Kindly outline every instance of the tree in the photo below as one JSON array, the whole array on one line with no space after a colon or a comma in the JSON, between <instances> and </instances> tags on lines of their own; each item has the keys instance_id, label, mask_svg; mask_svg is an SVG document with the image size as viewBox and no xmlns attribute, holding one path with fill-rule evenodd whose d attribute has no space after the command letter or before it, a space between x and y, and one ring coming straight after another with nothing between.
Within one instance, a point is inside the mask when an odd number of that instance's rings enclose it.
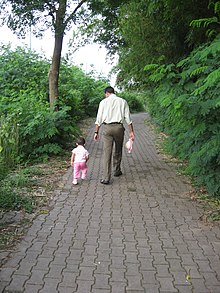
<instances>
[{"instance_id":1,"label":"tree","mask_svg":"<svg viewBox=\"0 0 220 293\"><path fill-rule=\"evenodd\" d=\"M35 0L31 1L19 0L0 0L1 18L3 23L5 24L21 37L24 37L27 31L32 27L33 29L33 33L37 36L41 36L44 31L49 28L54 32L54 47L51 65L49 73L49 96L51 109L56 106L58 99L58 85L60 65L62 47L65 30L70 28L71 23L77 23L83 11L82 7L87 1L86 0L76 1L59 0L51 1ZM10 3L10 9L7 8Z\"/></svg>"},{"instance_id":2,"label":"tree","mask_svg":"<svg viewBox=\"0 0 220 293\"><path fill-rule=\"evenodd\" d=\"M148 63L157 62L162 64L174 62L180 58L189 54L197 46L207 41L206 30L201 26L196 30L189 25L195 19L211 17L213 13L209 6L210 0L187 0L183 1L169 0L130 0L128 1L121 1L120 6L116 7L113 14L106 14L104 20L96 21L94 30L95 34L94 39L99 42L106 45L113 54L117 52L119 56L118 71L118 81L123 86L131 84L139 87L146 84L146 74L143 67Z\"/></svg>"}]
</instances>

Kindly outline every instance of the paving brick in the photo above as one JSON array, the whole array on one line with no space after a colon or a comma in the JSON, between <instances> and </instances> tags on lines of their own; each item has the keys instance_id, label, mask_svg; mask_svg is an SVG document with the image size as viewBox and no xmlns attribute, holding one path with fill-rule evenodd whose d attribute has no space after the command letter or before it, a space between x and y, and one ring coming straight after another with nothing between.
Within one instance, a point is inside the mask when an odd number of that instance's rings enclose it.
<instances>
[{"instance_id":1,"label":"paving brick","mask_svg":"<svg viewBox=\"0 0 220 293\"><path fill-rule=\"evenodd\" d=\"M78 275L77 273L67 272L63 272L63 278L61 282L59 282L59 287L70 287L76 289L76 284Z\"/></svg>"},{"instance_id":2,"label":"paving brick","mask_svg":"<svg viewBox=\"0 0 220 293\"><path fill-rule=\"evenodd\" d=\"M91 255L89 256L83 256L81 263L81 265L85 267L86 266L91 267L95 267L97 262L100 262L104 261L101 257L100 260L98 256L96 259L96 256ZM67 260L67 264L69 262L68 258Z\"/></svg>"},{"instance_id":3,"label":"paving brick","mask_svg":"<svg viewBox=\"0 0 220 293\"><path fill-rule=\"evenodd\" d=\"M153 257L154 261L153 259L153 264L156 265L164 265L168 264L168 260L167 262L165 253L151 253Z\"/></svg>"},{"instance_id":4,"label":"paving brick","mask_svg":"<svg viewBox=\"0 0 220 293\"><path fill-rule=\"evenodd\" d=\"M57 292L58 285L60 282L60 280L59 279L49 278L44 278L44 284L41 290L39 290L39 293L44 293L49 292L47 293Z\"/></svg>"},{"instance_id":5,"label":"paving brick","mask_svg":"<svg viewBox=\"0 0 220 293\"><path fill-rule=\"evenodd\" d=\"M5 288L9 285L10 281L1 281L0 284L0 292L6 292Z\"/></svg>"},{"instance_id":6,"label":"paving brick","mask_svg":"<svg viewBox=\"0 0 220 293\"><path fill-rule=\"evenodd\" d=\"M208 292L215 293L219 293L219 286L216 286L212 285L214 286L210 285L210 287L208 284L207 289L210 291Z\"/></svg>"},{"instance_id":7,"label":"paving brick","mask_svg":"<svg viewBox=\"0 0 220 293\"><path fill-rule=\"evenodd\" d=\"M91 287L94 289L106 289L110 290L109 280L110 278L110 274L95 274L97 273L94 274L95 280L94 285Z\"/></svg>"},{"instance_id":8,"label":"paving brick","mask_svg":"<svg viewBox=\"0 0 220 293\"><path fill-rule=\"evenodd\" d=\"M154 285L158 284L158 281L156 279L156 272L158 271L154 270L156 271L141 271L142 277L142 284L144 288L144 284L156 284Z\"/></svg>"},{"instance_id":9,"label":"paving brick","mask_svg":"<svg viewBox=\"0 0 220 293\"><path fill-rule=\"evenodd\" d=\"M77 288L76 292L78 293L93 292L91 291L92 289L93 282L89 281L79 280L77 280Z\"/></svg>"},{"instance_id":10,"label":"paving brick","mask_svg":"<svg viewBox=\"0 0 220 293\"><path fill-rule=\"evenodd\" d=\"M77 276L77 280L83 280L87 281L87 280L95 282L94 281L94 269L93 269L90 267L84 267L80 266L79 271L80 272L78 278Z\"/></svg>"},{"instance_id":11,"label":"paving brick","mask_svg":"<svg viewBox=\"0 0 220 293\"><path fill-rule=\"evenodd\" d=\"M203 293L210 293L209 289L205 286L205 283L203 279L191 279L190 282L194 291L196 292Z\"/></svg>"},{"instance_id":12,"label":"paving brick","mask_svg":"<svg viewBox=\"0 0 220 293\"><path fill-rule=\"evenodd\" d=\"M39 257L37 260L37 262L35 266L34 265L34 269L39 270L48 270L49 272L49 264L53 261L53 257L45 258Z\"/></svg>"},{"instance_id":13,"label":"paving brick","mask_svg":"<svg viewBox=\"0 0 220 293\"><path fill-rule=\"evenodd\" d=\"M205 280L205 284L207 287L210 286L218 286L220 289L220 280L217 279L216 274L217 273L211 273L207 272L209 273L205 273L204 272L203 277Z\"/></svg>"},{"instance_id":14,"label":"paving brick","mask_svg":"<svg viewBox=\"0 0 220 293\"><path fill-rule=\"evenodd\" d=\"M156 277L156 278L160 285L160 291L173 292L178 292L176 288L174 287L173 280L174 282L173 278L165 277L166 278L162 277Z\"/></svg>"},{"instance_id":15,"label":"paving brick","mask_svg":"<svg viewBox=\"0 0 220 293\"><path fill-rule=\"evenodd\" d=\"M140 270L144 270L148 271L152 270L153 272L155 269L153 265L153 257L152 259L148 258L140 258L142 257L138 258L138 259L140 263Z\"/></svg>"},{"instance_id":16,"label":"paving brick","mask_svg":"<svg viewBox=\"0 0 220 293\"><path fill-rule=\"evenodd\" d=\"M65 253L66 262L69 262L67 261L71 259L75 260L79 260L82 259L82 255L84 251L84 249L70 249L69 254L70 255L66 254Z\"/></svg>"},{"instance_id":17,"label":"paving brick","mask_svg":"<svg viewBox=\"0 0 220 293\"><path fill-rule=\"evenodd\" d=\"M128 286L126 288L126 292L128 292L132 290L136 290L138 293L138 291L142 291L143 289L141 282L142 278L142 276L139 272L139 274L137 274L133 276L132 276L125 274L128 284Z\"/></svg>"},{"instance_id":18,"label":"paving brick","mask_svg":"<svg viewBox=\"0 0 220 293\"><path fill-rule=\"evenodd\" d=\"M178 291L178 292L185 293L192 293L193 291L193 289L191 285L184 284L186 285L177 285L175 286Z\"/></svg>"},{"instance_id":19,"label":"paving brick","mask_svg":"<svg viewBox=\"0 0 220 293\"><path fill-rule=\"evenodd\" d=\"M35 263L33 262L29 263L31 262L25 262L27 261L23 260L22 261L19 266L19 267L15 272L16 275L24 275L29 276L30 272L33 267Z\"/></svg>"},{"instance_id":20,"label":"paving brick","mask_svg":"<svg viewBox=\"0 0 220 293\"><path fill-rule=\"evenodd\" d=\"M196 262L199 268L199 271L203 273L207 273L208 272L212 273L213 271L211 267L210 268L210 264L208 260L204 261L205 260L197 260Z\"/></svg>"},{"instance_id":21,"label":"paving brick","mask_svg":"<svg viewBox=\"0 0 220 293\"><path fill-rule=\"evenodd\" d=\"M76 292L76 285L73 289L73 287L62 286L58 285L58 289L59 293L72 293Z\"/></svg>"},{"instance_id":22,"label":"paving brick","mask_svg":"<svg viewBox=\"0 0 220 293\"><path fill-rule=\"evenodd\" d=\"M154 265L155 268L157 273L156 272L157 277L170 277L169 266L170 265L163 264L161 265Z\"/></svg>"},{"instance_id":23,"label":"paving brick","mask_svg":"<svg viewBox=\"0 0 220 293\"><path fill-rule=\"evenodd\" d=\"M53 278L60 279L61 282L62 276L63 266L62 266L55 264L50 264L49 267L49 271L46 275L47 278Z\"/></svg>"},{"instance_id":24,"label":"paving brick","mask_svg":"<svg viewBox=\"0 0 220 293\"><path fill-rule=\"evenodd\" d=\"M24 292L38 293L42 288L42 285L32 284L26 284L25 287Z\"/></svg>"},{"instance_id":25,"label":"paving brick","mask_svg":"<svg viewBox=\"0 0 220 293\"><path fill-rule=\"evenodd\" d=\"M8 283L11 279L12 275L14 272L14 268L8 267L2 267L0 271L0 278L1 282L7 282L8 280Z\"/></svg>"},{"instance_id":26,"label":"paving brick","mask_svg":"<svg viewBox=\"0 0 220 293\"><path fill-rule=\"evenodd\" d=\"M111 290L110 292L119 293L123 293L127 292L125 290L127 283L119 282L110 282Z\"/></svg>"},{"instance_id":27,"label":"paving brick","mask_svg":"<svg viewBox=\"0 0 220 293\"><path fill-rule=\"evenodd\" d=\"M166 254L165 258L167 259L165 260L174 259L180 259L180 257L181 256L177 255L177 249L173 248L175 249L164 249L164 250Z\"/></svg>"},{"instance_id":28,"label":"paving brick","mask_svg":"<svg viewBox=\"0 0 220 293\"><path fill-rule=\"evenodd\" d=\"M125 260L126 270L126 275L129 276L133 276L138 275L140 270L139 271L140 264L138 263L126 263L126 262Z\"/></svg>"},{"instance_id":29,"label":"paving brick","mask_svg":"<svg viewBox=\"0 0 220 293\"><path fill-rule=\"evenodd\" d=\"M131 264L129 263L134 264L139 264L139 261L137 257L137 252L132 252L128 251L130 252L124 252L125 258L125 263L127 264Z\"/></svg>"},{"instance_id":30,"label":"paving brick","mask_svg":"<svg viewBox=\"0 0 220 293\"><path fill-rule=\"evenodd\" d=\"M24 291L24 287L25 283L29 277L25 275L13 275L12 278L12 280L10 284L5 288L6 292L20 292L18 291L22 292Z\"/></svg>"},{"instance_id":31,"label":"paving brick","mask_svg":"<svg viewBox=\"0 0 220 293\"><path fill-rule=\"evenodd\" d=\"M44 277L47 273L47 271L41 270L39 270L33 269L31 273L31 275L29 279L27 280L26 285L28 284L29 285L38 285L43 286L44 282Z\"/></svg>"},{"instance_id":32,"label":"paving brick","mask_svg":"<svg viewBox=\"0 0 220 293\"><path fill-rule=\"evenodd\" d=\"M112 262L110 266L111 270L113 268L120 268L124 269L125 267L124 263L125 257L113 257L112 255L111 260Z\"/></svg>"}]
</instances>

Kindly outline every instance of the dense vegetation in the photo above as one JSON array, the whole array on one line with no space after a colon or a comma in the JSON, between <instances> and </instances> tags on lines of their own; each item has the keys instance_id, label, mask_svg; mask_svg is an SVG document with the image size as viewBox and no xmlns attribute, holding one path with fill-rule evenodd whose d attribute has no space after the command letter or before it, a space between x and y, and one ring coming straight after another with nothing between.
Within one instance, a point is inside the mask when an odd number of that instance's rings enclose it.
<instances>
[{"instance_id":1,"label":"dense vegetation","mask_svg":"<svg viewBox=\"0 0 220 293\"><path fill-rule=\"evenodd\" d=\"M204 45L195 50L186 58L175 64L164 65L152 64L146 66L145 69L148 73L148 77L156 87L154 91L149 92L148 101L149 109L153 116L162 128L169 136L167 140L168 147L171 152L182 159L188 161L187 172L195 177L198 184L206 186L209 193L215 195L220 195L220 94L220 35L213 42L208 45Z\"/></svg>"}]
</instances>

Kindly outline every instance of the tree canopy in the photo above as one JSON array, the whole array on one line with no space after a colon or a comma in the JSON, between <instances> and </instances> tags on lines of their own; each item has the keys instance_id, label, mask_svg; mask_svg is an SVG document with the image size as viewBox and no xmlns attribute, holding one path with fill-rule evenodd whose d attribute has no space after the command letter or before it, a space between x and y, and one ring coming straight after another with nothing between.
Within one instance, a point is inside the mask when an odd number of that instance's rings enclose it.
<instances>
[{"instance_id":1,"label":"tree canopy","mask_svg":"<svg viewBox=\"0 0 220 293\"><path fill-rule=\"evenodd\" d=\"M174 62L187 55L195 48L209 40L207 33L207 26L212 33L213 38L220 28L219 23L216 18L219 14L219 1L203 0L205 1L195 0L178 1L174 0L139 0L129 0L127 1L120 1L120 3L111 13L107 13L107 9L100 12L103 17L96 19L91 18L86 28L82 27L82 33L93 35L94 41L104 44L113 55L116 53L120 56L117 68L118 76L118 84L125 87L136 85L137 88L146 83L146 76L144 70L144 66L149 63L155 62L166 63ZM194 21L203 19L206 26L201 25L201 21Z\"/></svg>"}]
</instances>

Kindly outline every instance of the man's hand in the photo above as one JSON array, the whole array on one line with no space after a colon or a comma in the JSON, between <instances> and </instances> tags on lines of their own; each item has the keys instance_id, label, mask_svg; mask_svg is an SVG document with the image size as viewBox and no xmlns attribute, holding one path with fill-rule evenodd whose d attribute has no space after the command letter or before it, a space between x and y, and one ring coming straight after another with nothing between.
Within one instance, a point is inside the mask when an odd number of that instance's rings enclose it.
<instances>
[{"instance_id":1,"label":"man's hand","mask_svg":"<svg viewBox=\"0 0 220 293\"><path fill-rule=\"evenodd\" d=\"M94 141L98 141L99 138L98 133L95 133L94 136Z\"/></svg>"},{"instance_id":2,"label":"man's hand","mask_svg":"<svg viewBox=\"0 0 220 293\"><path fill-rule=\"evenodd\" d=\"M130 132L130 138L133 142L134 140L134 132L132 132L134 131Z\"/></svg>"}]
</instances>

